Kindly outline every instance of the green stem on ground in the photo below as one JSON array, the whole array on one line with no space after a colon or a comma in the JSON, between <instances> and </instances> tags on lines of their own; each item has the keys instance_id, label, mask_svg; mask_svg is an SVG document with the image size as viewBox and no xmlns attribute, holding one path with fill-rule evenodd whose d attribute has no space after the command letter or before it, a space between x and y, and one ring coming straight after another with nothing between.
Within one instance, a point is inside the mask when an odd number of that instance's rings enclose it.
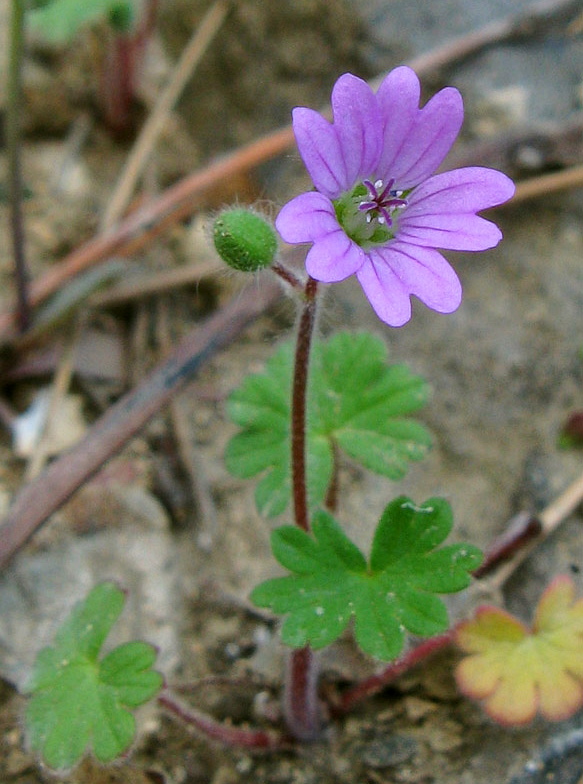
<instances>
[{"instance_id":1,"label":"green stem on ground","mask_svg":"<svg viewBox=\"0 0 583 784\"><path fill-rule=\"evenodd\" d=\"M12 241L17 299L16 319L19 331L23 332L31 325L31 312L28 293L28 273L25 254L24 224L22 203L23 195L21 164L21 123L22 101L22 65L23 61L25 13L24 0L12 0L11 11L7 95L7 145L8 167L8 186L10 205L10 233Z\"/></svg>"},{"instance_id":2,"label":"green stem on ground","mask_svg":"<svg viewBox=\"0 0 583 784\"><path fill-rule=\"evenodd\" d=\"M292 397L291 447L293 508L295 524L306 532L310 532L306 471L306 425L307 387L311 346L316 318L317 296L317 282L309 277L304 290L304 301L299 323L294 365ZM311 647L307 646L301 649L292 651L288 659L285 676L284 697L284 714L288 728L295 738L304 741L317 739L320 731L320 720L317 689L317 662Z\"/></svg>"}]
</instances>

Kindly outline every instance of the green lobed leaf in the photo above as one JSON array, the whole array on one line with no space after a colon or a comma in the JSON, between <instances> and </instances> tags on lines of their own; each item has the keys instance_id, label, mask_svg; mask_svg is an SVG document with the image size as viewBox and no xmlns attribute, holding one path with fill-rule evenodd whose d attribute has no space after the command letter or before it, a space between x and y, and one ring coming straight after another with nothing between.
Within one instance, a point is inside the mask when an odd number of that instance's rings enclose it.
<instances>
[{"instance_id":1,"label":"green lobed leaf","mask_svg":"<svg viewBox=\"0 0 583 784\"><path fill-rule=\"evenodd\" d=\"M319 510L314 514L312 536L295 526L282 526L272 533L272 550L279 563L291 571L290 575L266 581L254 590L251 597L254 603L287 616L282 627L282 638L286 644L298 648L309 644L316 650L335 641L354 616L356 640L363 651L381 660L392 660L402 652L406 630L420 636L431 636L448 629L447 609L436 593L452 593L469 586L472 572L482 560L478 548L463 544L439 547L452 529L451 508L443 498L431 498L419 507L405 496L394 500L385 510L377 527L368 564L362 553L346 536L337 522L328 512Z\"/></svg>"},{"instance_id":2,"label":"green lobed leaf","mask_svg":"<svg viewBox=\"0 0 583 784\"><path fill-rule=\"evenodd\" d=\"M431 440L427 430L408 416L423 407L428 395L428 385L402 365L387 366L385 345L382 340L370 334L341 332L324 342L314 344L309 381L306 437L308 497L311 509L321 505L332 477L336 447L366 468L392 479L403 477L411 461L418 461L427 453ZM235 476L246 478L263 474L256 491L256 505L262 514L273 516L284 512L291 498L290 416L293 358L293 347L287 343L268 361L265 372L248 377L229 398L228 411L231 418L242 430L229 441L226 453L226 468Z\"/></svg>"},{"instance_id":3,"label":"green lobed leaf","mask_svg":"<svg viewBox=\"0 0 583 784\"><path fill-rule=\"evenodd\" d=\"M56 42L62 42L70 40L83 25L111 13L119 17L122 12L126 20L132 19L135 12L133 0L127 0L123 3L118 0L53 0L30 11L28 15L28 21L43 37Z\"/></svg>"},{"instance_id":4,"label":"green lobed leaf","mask_svg":"<svg viewBox=\"0 0 583 784\"><path fill-rule=\"evenodd\" d=\"M90 745L99 761L109 762L125 751L132 742L135 731L135 720L128 708L136 708L154 696L162 685L162 676L152 668L156 658L156 650L145 642L130 642L117 647L102 659L98 659L103 643L120 614L124 603L124 593L112 583L103 583L92 590L84 601L76 605L55 636L55 644L40 651L25 690L30 696L25 715L26 728L31 748L39 752L48 766L58 770L72 768Z\"/></svg>"}]
</instances>

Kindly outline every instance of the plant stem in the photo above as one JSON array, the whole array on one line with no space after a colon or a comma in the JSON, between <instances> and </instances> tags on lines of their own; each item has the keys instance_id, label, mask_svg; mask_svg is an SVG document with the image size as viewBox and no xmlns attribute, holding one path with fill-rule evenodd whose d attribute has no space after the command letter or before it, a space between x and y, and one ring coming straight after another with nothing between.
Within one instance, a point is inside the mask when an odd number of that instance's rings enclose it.
<instances>
[{"instance_id":1,"label":"plant stem","mask_svg":"<svg viewBox=\"0 0 583 784\"><path fill-rule=\"evenodd\" d=\"M306 474L306 414L307 392L310 352L316 316L317 282L309 277L304 290L304 305L300 317L295 355L292 395L291 447L293 501L295 523L306 532L310 532ZM320 729L317 689L317 664L313 651L307 646L301 649L292 651L288 659L285 675L284 698L284 715L289 729L295 738L305 741L312 740L318 737Z\"/></svg>"},{"instance_id":2,"label":"plant stem","mask_svg":"<svg viewBox=\"0 0 583 784\"><path fill-rule=\"evenodd\" d=\"M293 502L295 524L308 533L310 529L307 496L306 471L306 408L309 361L316 310L317 281L309 277L304 290L304 305L300 318L295 355L292 398L291 447Z\"/></svg>"},{"instance_id":3,"label":"plant stem","mask_svg":"<svg viewBox=\"0 0 583 784\"><path fill-rule=\"evenodd\" d=\"M159 704L207 737L231 747L243 748L255 751L265 751L289 748L292 744L285 737L261 729L239 728L219 722L208 715L187 705L166 689L158 697Z\"/></svg>"},{"instance_id":4,"label":"plant stem","mask_svg":"<svg viewBox=\"0 0 583 784\"><path fill-rule=\"evenodd\" d=\"M22 204L23 191L21 169L21 128L20 115L22 107L22 68L24 45L24 0L12 0L10 27L10 47L8 76L7 125L8 175L8 186L10 197L10 231L12 239L17 295L17 307L16 318L19 331L24 332L31 323L31 314L28 293L28 274L25 255L24 226Z\"/></svg>"},{"instance_id":5,"label":"plant stem","mask_svg":"<svg viewBox=\"0 0 583 784\"><path fill-rule=\"evenodd\" d=\"M131 31L122 31L111 26L102 75L102 99L105 121L113 133L121 137L127 135L131 130L131 111L135 96L137 74L147 44L152 35L155 25L158 6L158 0L147 0L142 11L141 18Z\"/></svg>"},{"instance_id":6,"label":"plant stem","mask_svg":"<svg viewBox=\"0 0 583 784\"><path fill-rule=\"evenodd\" d=\"M332 715L339 716L347 713L359 702L379 692L401 675L430 656L447 647L451 644L454 632L454 628L442 634L431 638L421 643L390 664L380 672L359 682L343 693L339 703L331 707Z\"/></svg>"},{"instance_id":7,"label":"plant stem","mask_svg":"<svg viewBox=\"0 0 583 784\"><path fill-rule=\"evenodd\" d=\"M303 293L304 287L304 283L295 273L280 262L276 262L269 268L295 290Z\"/></svg>"}]
</instances>

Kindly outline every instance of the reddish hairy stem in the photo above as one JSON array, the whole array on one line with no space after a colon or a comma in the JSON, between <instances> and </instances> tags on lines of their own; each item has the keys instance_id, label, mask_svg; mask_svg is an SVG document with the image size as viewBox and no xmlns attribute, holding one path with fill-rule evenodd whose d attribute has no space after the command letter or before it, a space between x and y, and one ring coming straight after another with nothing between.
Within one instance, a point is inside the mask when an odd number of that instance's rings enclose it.
<instances>
[{"instance_id":1,"label":"reddish hairy stem","mask_svg":"<svg viewBox=\"0 0 583 784\"><path fill-rule=\"evenodd\" d=\"M292 271L279 262L275 262L270 269L295 290L300 291L304 291L304 282Z\"/></svg>"},{"instance_id":2,"label":"reddish hairy stem","mask_svg":"<svg viewBox=\"0 0 583 784\"><path fill-rule=\"evenodd\" d=\"M128 33L111 30L102 73L102 100L106 123L116 135L123 135L131 131L131 112L136 90L137 74L143 58L145 48L154 30L157 12L158 0L149 0L136 29Z\"/></svg>"},{"instance_id":3,"label":"reddish hairy stem","mask_svg":"<svg viewBox=\"0 0 583 784\"><path fill-rule=\"evenodd\" d=\"M291 448L294 517L296 525L308 532L310 528L307 499L306 470L306 408L309 359L316 313L316 305L317 281L309 277L305 287L305 302L300 318L295 355L292 397Z\"/></svg>"},{"instance_id":4,"label":"reddish hairy stem","mask_svg":"<svg viewBox=\"0 0 583 784\"><path fill-rule=\"evenodd\" d=\"M294 365L292 396L291 447L293 502L295 524L306 532L310 532L306 476L306 405L310 352L316 315L317 282L309 277L304 289L304 303L299 323ZM317 691L317 674L316 661L312 650L307 646L302 649L292 651L288 660L285 677L284 700L284 713L288 727L294 736L301 740L314 740L319 734L319 717Z\"/></svg>"},{"instance_id":5,"label":"reddish hairy stem","mask_svg":"<svg viewBox=\"0 0 583 784\"><path fill-rule=\"evenodd\" d=\"M542 531L542 525L539 519L528 512L519 512L510 522L503 534L492 543L485 554L484 561L472 574L475 579L480 579L486 577L503 563L508 561L519 551L538 537Z\"/></svg>"},{"instance_id":6,"label":"reddish hairy stem","mask_svg":"<svg viewBox=\"0 0 583 784\"><path fill-rule=\"evenodd\" d=\"M402 674L428 657L449 646L452 641L454 629L450 629L449 631L423 642L393 662L380 672L363 680L343 693L338 704L330 707L334 716L341 716L347 713L359 702L377 693L394 681Z\"/></svg>"},{"instance_id":7,"label":"reddish hairy stem","mask_svg":"<svg viewBox=\"0 0 583 784\"><path fill-rule=\"evenodd\" d=\"M239 728L219 722L208 715L189 706L173 695L170 691L166 690L158 698L159 703L185 723L192 726L206 737L229 746L259 751L272 751L291 747L291 742L282 735L259 729L247 729Z\"/></svg>"},{"instance_id":8,"label":"reddish hairy stem","mask_svg":"<svg viewBox=\"0 0 583 784\"><path fill-rule=\"evenodd\" d=\"M283 707L286 724L293 737L301 741L311 741L318 738L320 731L320 717L318 701L318 661L311 647L307 646L301 649L294 650L289 654L286 664Z\"/></svg>"}]
</instances>

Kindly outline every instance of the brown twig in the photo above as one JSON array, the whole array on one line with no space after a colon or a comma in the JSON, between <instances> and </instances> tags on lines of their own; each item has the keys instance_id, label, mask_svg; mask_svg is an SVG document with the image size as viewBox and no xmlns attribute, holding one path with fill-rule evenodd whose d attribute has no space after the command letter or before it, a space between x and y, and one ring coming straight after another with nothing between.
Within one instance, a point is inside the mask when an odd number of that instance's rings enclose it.
<instances>
[{"instance_id":1,"label":"brown twig","mask_svg":"<svg viewBox=\"0 0 583 784\"><path fill-rule=\"evenodd\" d=\"M110 457L114 454L191 379L208 357L240 334L245 325L260 315L282 295L279 286L266 280L260 288L249 288L234 298L230 303L192 331L181 343L165 363L157 369L132 391L120 399L96 422L82 441L67 453L54 462L36 479L20 491L0 529L0 567L5 564L47 518Z\"/></svg>"},{"instance_id":2,"label":"brown twig","mask_svg":"<svg viewBox=\"0 0 583 784\"><path fill-rule=\"evenodd\" d=\"M170 269L158 271L145 275L133 275L113 285L106 290L91 296L88 303L92 308L109 307L119 305L149 296L161 294L183 286L196 284L205 278L212 277L225 269L222 261L213 259L208 261Z\"/></svg>"},{"instance_id":3,"label":"brown twig","mask_svg":"<svg viewBox=\"0 0 583 784\"><path fill-rule=\"evenodd\" d=\"M205 467L193 444L193 437L190 424L190 419L184 407L184 402L181 396L175 396L169 402L169 416L177 447L178 454L190 486L190 494L198 512L198 530L197 541L202 550L210 550L217 534L218 525L216 508L205 475ZM169 320L168 303L164 298L159 301L157 324L160 345L165 355L169 353L172 344L172 340Z\"/></svg>"},{"instance_id":4,"label":"brown twig","mask_svg":"<svg viewBox=\"0 0 583 784\"><path fill-rule=\"evenodd\" d=\"M500 587L508 580L518 567L539 544L551 535L564 520L577 509L583 501L583 473L569 485L556 499L538 514L535 518L540 525L540 531L537 537L526 542L524 547L514 554L511 560L503 563L487 580L488 587L494 590Z\"/></svg>"},{"instance_id":5,"label":"brown twig","mask_svg":"<svg viewBox=\"0 0 583 784\"><path fill-rule=\"evenodd\" d=\"M431 51L417 57L411 62L411 66L420 74L435 72L474 55L488 47L509 41L529 37L540 31L545 32L550 22L564 20L580 8L580 0L541 0L521 13L511 15L503 19L495 21L477 30L451 40Z\"/></svg>"},{"instance_id":6,"label":"brown twig","mask_svg":"<svg viewBox=\"0 0 583 784\"><path fill-rule=\"evenodd\" d=\"M51 388L45 423L40 439L27 465L24 478L26 483L32 481L42 470L49 456L51 441L54 436L53 423L59 408L63 404L71 383L74 370L74 362L84 321L80 314L75 319L74 325L66 340L53 381Z\"/></svg>"},{"instance_id":7,"label":"brown twig","mask_svg":"<svg viewBox=\"0 0 583 784\"><path fill-rule=\"evenodd\" d=\"M560 172L547 174L518 183L515 194L511 202L513 204L517 203L551 193L583 186L583 165L575 166Z\"/></svg>"}]
</instances>

